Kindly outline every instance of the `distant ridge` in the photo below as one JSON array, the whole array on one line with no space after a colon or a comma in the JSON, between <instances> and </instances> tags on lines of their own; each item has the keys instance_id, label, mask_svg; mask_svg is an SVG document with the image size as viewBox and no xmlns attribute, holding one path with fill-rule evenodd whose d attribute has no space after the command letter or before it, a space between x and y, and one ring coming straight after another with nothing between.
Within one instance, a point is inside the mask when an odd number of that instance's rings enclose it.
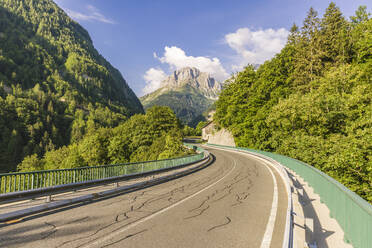
<instances>
[{"instance_id":1,"label":"distant ridge","mask_svg":"<svg viewBox=\"0 0 372 248\"><path fill-rule=\"evenodd\" d=\"M169 106L176 114L178 118L180 118L183 123L194 127L199 121L204 120L203 113L213 105L214 101L218 99L218 95L222 89L222 84L216 80L207 73L201 71L194 67L185 67L175 71L161 83L161 87L157 90L140 98L141 101L145 109L146 109L154 105L160 105Z\"/></svg>"}]
</instances>

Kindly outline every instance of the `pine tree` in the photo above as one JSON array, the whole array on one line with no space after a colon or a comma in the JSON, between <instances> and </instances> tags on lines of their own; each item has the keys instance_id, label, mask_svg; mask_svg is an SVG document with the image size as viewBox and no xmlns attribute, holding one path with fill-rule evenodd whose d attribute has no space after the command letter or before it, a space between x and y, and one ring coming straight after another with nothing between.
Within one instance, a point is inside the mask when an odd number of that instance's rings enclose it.
<instances>
[{"instance_id":1,"label":"pine tree","mask_svg":"<svg viewBox=\"0 0 372 248\"><path fill-rule=\"evenodd\" d=\"M353 24L355 25L363 22L368 20L370 15L371 14L367 12L367 6L359 6L355 13L355 16L351 16L350 18Z\"/></svg>"},{"instance_id":2,"label":"pine tree","mask_svg":"<svg viewBox=\"0 0 372 248\"><path fill-rule=\"evenodd\" d=\"M296 67L294 73L294 81L295 85L303 85L307 89L310 82L314 80L316 76L320 75L321 69L321 62L319 54L319 29L320 21L317 16L317 12L311 7L301 29L301 33L299 39L298 45L296 46L297 50L296 57Z\"/></svg>"},{"instance_id":3,"label":"pine tree","mask_svg":"<svg viewBox=\"0 0 372 248\"><path fill-rule=\"evenodd\" d=\"M347 22L343 16L339 8L332 2L331 2L324 15L321 21L320 26L320 30L319 41L321 53L321 58L323 65L327 68L334 65L334 64L339 65L343 64L351 59L350 48L350 30Z\"/></svg>"},{"instance_id":4,"label":"pine tree","mask_svg":"<svg viewBox=\"0 0 372 248\"><path fill-rule=\"evenodd\" d=\"M288 40L289 44L290 44L294 45L298 43L300 35L299 28L295 23L294 23L291 28L290 30L290 34L288 36Z\"/></svg>"}]
</instances>

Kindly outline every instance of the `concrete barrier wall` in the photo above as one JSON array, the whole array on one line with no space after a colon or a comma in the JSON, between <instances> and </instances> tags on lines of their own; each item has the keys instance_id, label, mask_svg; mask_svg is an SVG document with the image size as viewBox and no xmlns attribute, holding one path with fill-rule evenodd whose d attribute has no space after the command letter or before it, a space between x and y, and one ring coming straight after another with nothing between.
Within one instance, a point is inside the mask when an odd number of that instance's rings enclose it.
<instances>
[{"instance_id":1,"label":"concrete barrier wall","mask_svg":"<svg viewBox=\"0 0 372 248\"><path fill-rule=\"evenodd\" d=\"M227 130L223 128L218 130L213 122L209 122L202 130L202 139L208 141L208 143L213 144L231 146L236 147L235 142L233 136L230 131Z\"/></svg>"}]
</instances>

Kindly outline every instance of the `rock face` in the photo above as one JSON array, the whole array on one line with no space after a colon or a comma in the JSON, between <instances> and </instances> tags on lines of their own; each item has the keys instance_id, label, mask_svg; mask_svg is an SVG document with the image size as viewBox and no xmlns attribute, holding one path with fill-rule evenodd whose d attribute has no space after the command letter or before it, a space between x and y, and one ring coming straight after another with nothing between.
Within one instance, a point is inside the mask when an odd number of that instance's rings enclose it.
<instances>
[{"instance_id":1,"label":"rock face","mask_svg":"<svg viewBox=\"0 0 372 248\"><path fill-rule=\"evenodd\" d=\"M162 83L161 88L177 89L185 85L188 85L198 90L206 97L210 99L216 100L218 97L218 95L222 88L220 83L218 82L207 73L199 71L197 68L186 67L176 71L166 79Z\"/></svg>"},{"instance_id":2,"label":"rock face","mask_svg":"<svg viewBox=\"0 0 372 248\"><path fill-rule=\"evenodd\" d=\"M215 125L214 122L210 121L202 130L202 139L207 141L208 143L222 145L231 146L236 147L235 142L233 136L230 131L226 130L227 129L222 128L218 130Z\"/></svg>"},{"instance_id":3,"label":"rock face","mask_svg":"<svg viewBox=\"0 0 372 248\"><path fill-rule=\"evenodd\" d=\"M175 71L161 83L161 88L140 98L141 101L145 109L146 109L154 105L160 105L169 106L176 114L184 124L191 126L196 126L199 121L205 120L203 113L211 107L218 96L222 88L222 84L218 82L212 77L208 73L202 72L196 68L186 67Z\"/></svg>"}]
</instances>

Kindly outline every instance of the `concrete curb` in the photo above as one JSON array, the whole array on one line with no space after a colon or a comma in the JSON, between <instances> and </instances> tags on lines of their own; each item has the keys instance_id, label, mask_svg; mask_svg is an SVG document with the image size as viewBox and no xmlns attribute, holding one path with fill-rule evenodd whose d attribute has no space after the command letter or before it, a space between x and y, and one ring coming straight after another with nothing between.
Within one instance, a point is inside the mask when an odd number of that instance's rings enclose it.
<instances>
[{"instance_id":1,"label":"concrete curb","mask_svg":"<svg viewBox=\"0 0 372 248\"><path fill-rule=\"evenodd\" d=\"M306 241L306 235L305 218L301 203L301 199L303 194L303 189L298 188L294 183L293 178L289 177L291 178L290 183L291 190L292 194L292 202L293 210L292 214L293 218L293 248L303 248L307 246ZM288 175L288 170L287 173Z\"/></svg>"},{"instance_id":2,"label":"concrete curb","mask_svg":"<svg viewBox=\"0 0 372 248\"><path fill-rule=\"evenodd\" d=\"M288 173L290 173L295 189L294 194L297 194L298 202L297 208L294 211L299 218L295 224L296 229L296 224L300 223L301 225L297 226L300 232L297 236L300 240L298 248L307 247L311 248L322 247L327 247L350 248L353 246L344 242L344 232L336 220L330 216L330 211L326 204L322 203L320 197L308 183L301 177L293 171L287 168Z\"/></svg>"}]
</instances>

